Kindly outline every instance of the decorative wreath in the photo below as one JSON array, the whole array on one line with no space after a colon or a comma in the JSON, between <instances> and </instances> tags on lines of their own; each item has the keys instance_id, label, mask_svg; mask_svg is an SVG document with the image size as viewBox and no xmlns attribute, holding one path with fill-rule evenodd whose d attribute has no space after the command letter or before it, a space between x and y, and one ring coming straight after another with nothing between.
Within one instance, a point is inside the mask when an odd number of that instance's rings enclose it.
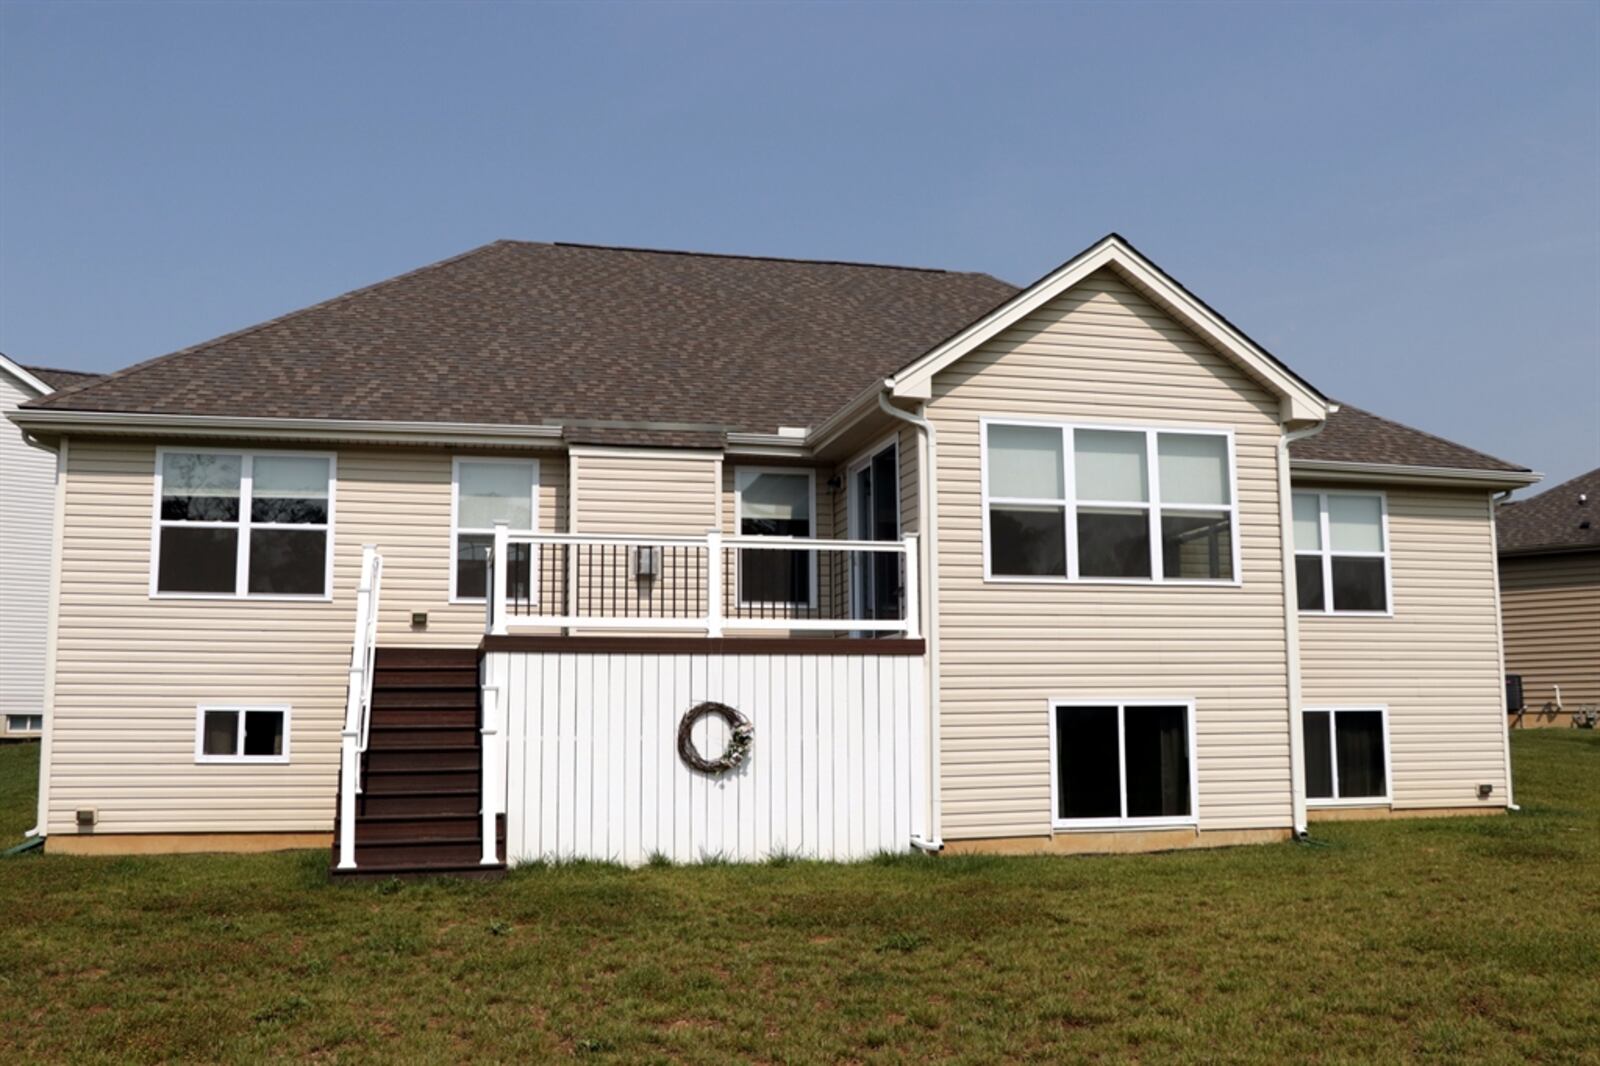
<instances>
[{"instance_id":1,"label":"decorative wreath","mask_svg":"<svg viewBox=\"0 0 1600 1066\"><path fill-rule=\"evenodd\" d=\"M678 731L677 746L680 757L687 765L698 772L715 775L737 768L748 756L753 745L754 731L752 723L737 710L722 703L708 701L698 704L683 716ZM707 760L696 748L691 735L693 728L702 718L713 715L722 718L731 729L731 738L723 754L715 760Z\"/></svg>"}]
</instances>

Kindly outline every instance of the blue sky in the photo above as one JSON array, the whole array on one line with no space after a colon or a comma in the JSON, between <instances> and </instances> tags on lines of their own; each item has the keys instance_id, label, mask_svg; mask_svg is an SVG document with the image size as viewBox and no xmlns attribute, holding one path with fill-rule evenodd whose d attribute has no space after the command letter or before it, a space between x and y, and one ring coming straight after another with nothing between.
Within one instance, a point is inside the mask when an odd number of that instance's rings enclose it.
<instances>
[{"instance_id":1,"label":"blue sky","mask_svg":"<svg viewBox=\"0 0 1600 1066\"><path fill-rule=\"evenodd\" d=\"M42 4L0 4L0 350L26 362L107 370L219 334L504 236L978 269L1026 283L1107 231L1118 231L1329 394L1532 466L1557 480L1600 464L1600 3L1360 5L980 5Z\"/></svg>"}]
</instances>

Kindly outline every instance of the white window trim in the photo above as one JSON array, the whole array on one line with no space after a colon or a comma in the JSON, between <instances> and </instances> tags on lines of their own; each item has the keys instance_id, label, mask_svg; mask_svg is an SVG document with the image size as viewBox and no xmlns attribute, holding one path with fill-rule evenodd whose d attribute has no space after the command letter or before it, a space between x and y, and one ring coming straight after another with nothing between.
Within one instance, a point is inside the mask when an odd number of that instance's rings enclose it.
<instances>
[{"instance_id":1,"label":"white window trim","mask_svg":"<svg viewBox=\"0 0 1600 1066\"><path fill-rule=\"evenodd\" d=\"M1318 798L1306 797L1307 806L1313 808L1368 807L1392 807L1393 783L1388 706L1381 704L1346 704L1334 706L1305 706L1301 708L1302 717L1301 728L1304 729L1304 714L1315 712L1329 712L1331 767L1335 798ZM1338 797L1339 790L1337 744L1335 717L1339 712L1379 712L1381 716L1382 745L1384 768L1385 793L1380 796L1343 798Z\"/></svg>"},{"instance_id":2,"label":"white window trim","mask_svg":"<svg viewBox=\"0 0 1600 1066\"><path fill-rule=\"evenodd\" d=\"M819 511L816 484L816 469L808 467L762 466L737 465L734 474L734 495L735 501L734 536L743 536L743 493L749 481L762 474L772 474L794 476L805 475L808 479L808 489L810 536L814 539L819 538ZM739 567L743 551L734 551L735 563L733 577L737 607L815 608L817 604L819 559L816 551L810 551L808 599L804 602L794 601L746 601L740 594L742 583Z\"/></svg>"},{"instance_id":3,"label":"white window trim","mask_svg":"<svg viewBox=\"0 0 1600 1066\"><path fill-rule=\"evenodd\" d=\"M507 530L512 535L534 535L539 529L540 461L536 458L528 458L466 455L452 457L450 524L448 547L448 603L483 605L486 598L459 596L457 590L457 543L459 535L493 535L494 528L458 528L460 476L460 467L463 462L474 464L505 464L532 465L532 479L530 489L530 516L531 528ZM530 593L536 606L538 597L538 555L535 547L530 563L532 570Z\"/></svg>"},{"instance_id":4,"label":"white window trim","mask_svg":"<svg viewBox=\"0 0 1600 1066\"><path fill-rule=\"evenodd\" d=\"M337 454L332 452L198 446L158 446L155 451L151 521L149 573L149 597L153 599L230 600L328 602L332 600L336 517ZM241 457L240 488L240 513L238 521L165 521L161 517L165 457L168 453L234 455ZM326 459L329 465L328 488L328 514L326 523L252 523L250 514L253 462L259 456ZM233 592L160 591L158 587L162 528L167 527L237 529L235 588ZM325 532L324 590L321 594L248 593L250 533L253 528Z\"/></svg>"},{"instance_id":5,"label":"white window trim","mask_svg":"<svg viewBox=\"0 0 1600 1066\"><path fill-rule=\"evenodd\" d=\"M1046 701L1047 725L1049 736L1051 825L1055 831L1097 831L1109 829L1150 829L1195 827L1199 822L1197 745L1196 740L1196 703L1192 697L1087 698L1075 697L1056 697ZM1066 819L1059 816L1060 789L1056 709L1064 706L1116 707L1118 716L1118 762L1121 811L1127 811L1125 769L1125 715L1129 707L1184 707L1189 776L1189 815L1178 817L1158 816L1076 819Z\"/></svg>"},{"instance_id":6,"label":"white window trim","mask_svg":"<svg viewBox=\"0 0 1600 1066\"><path fill-rule=\"evenodd\" d=\"M1291 495L1309 495L1318 498L1320 549L1302 549L1296 543L1294 556L1320 556L1325 605L1320 609L1300 609L1299 614L1309 616L1368 618L1394 618L1392 550L1388 517L1387 494L1384 490L1366 489L1295 489L1291 487ZM1376 497L1380 504L1380 529L1383 545L1382 552L1332 551L1327 501L1331 496ZM1366 610L1336 609L1333 604L1332 559L1334 555L1356 558L1379 558L1383 560L1386 609L1379 611Z\"/></svg>"},{"instance_id":7,"label":"white window trim","mask_svg":"<svg viewBox=\"0 0 1600 1066\"><path fill-rule=\"evenodd\" d=\"M1241 587L1242 577L1235 433L1231 428L1157 423L1103 423L987 415L979 418L980 472L983 571L985 583ZM989 489L987 440L990 425L1056 428L1063 432L1064 497L1054 498L991 497ZM1064 507L1067 575L997 575L992 572L991 541L991 506L1008 504ZM1146 502L1076 500L1075 430L1144 433L1146 442L1147 498ZM1152 576L1147 578L1085 577L1079 574L1077 514L1079 508L1142 509L1147 514ZM1159 460L1156 437L1162 433L1224 437L1226 445L1230 502L1226 505L1163 503L1160 498ZM1160 511L1226 513L1230 519L1231 579L1165 577L1160 531Z\"/></svg>"},{"instance_id":8,"label":"white window trim","mask_svg":"<svg viewBox=\"0 0 1600 1066\"><path fill-rule=\"evenodd\" d=\"M219 702L198 705L195 718L195 738L194 755L196 764L261 765L281 765L290 763L291 747L291 706L287 704L254 704ZM241 716L237 732L237 743L242 750L244 735L242 715L246 712L280 712L283 718L283 749L280 755L267 756L225 755L211 755L204 753L204 723L207 712L237 712Z\"/></svg>"}]
</instances>

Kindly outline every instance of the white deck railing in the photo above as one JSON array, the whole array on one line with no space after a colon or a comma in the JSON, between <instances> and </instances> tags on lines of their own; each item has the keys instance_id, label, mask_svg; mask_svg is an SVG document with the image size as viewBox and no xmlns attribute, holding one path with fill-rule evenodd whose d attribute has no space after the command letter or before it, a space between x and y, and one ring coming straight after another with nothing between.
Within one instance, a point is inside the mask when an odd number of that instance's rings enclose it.
<instances>
[{"instance_id":1,"label":"white deck railing","mask_svg":"<svg viewBox=\"0 0 1600 1066\"><path fill-rule=\"evenodd\" d=\"M367 748L369 736L382 558L374 545L364 545L357 597L356 619L348 677L346 714L341 737L341 749L339 869L355 869L355 829L357 796L361 789L360 758Z\"/></svg>"},{"instance_id":2,"label":"white deck railing","mask_svg":"<svg viewBox=\"0 0 1600 1066\"><path fill-rule=\"evenodd\" d=\"M486 606L486 632L497 636L532 628L656 630L696 632L714 638L731 631L774 631L921 636L917 537L891 541L865 541L778 537L727 536L715 530L700 536L567 534L513 535L502 525L495 527Z\"/></svg>"}]
</instances>

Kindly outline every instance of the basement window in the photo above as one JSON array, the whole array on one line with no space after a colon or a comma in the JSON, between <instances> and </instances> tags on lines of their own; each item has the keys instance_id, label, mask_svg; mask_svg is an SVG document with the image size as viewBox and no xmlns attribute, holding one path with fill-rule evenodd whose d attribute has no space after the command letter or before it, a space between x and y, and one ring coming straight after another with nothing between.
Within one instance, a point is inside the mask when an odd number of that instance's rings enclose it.
<instances>
[{"instance_id":1,"label":"basement window","mask_svg":"<svg viewBox=\"0 0 1600 1066\"><path fill-rule=\"evenodd\" d=\"M1189 701L1157 700L1103 701L1054 701L1051 706L1053 825L1060 829L1154 827L1196 824L1196 789L1194 743L1194 704Z\"/></svg>"},{"instance_id":2,"label":"basement window","mask_svg":"<svg viewBox=\"0 0 1600 1066\"><path fill-rule=\"evenodd\" d=\"M1296 577L1301 612L1387 616L1391 611L1386 499L1382 493L1331 491L1293 493L1293 513Z\"/></svg>"},{"instance_id":3,"label":"basement window","mask_svg":"<svg viewBox=\"0 0 1600 1066\"><path fill-rule=\"evenodd\" d=\"M197 710L195 761L199 763L289 763L289 724L290 708L286 706L244 706L202 705Z\"/></svg>"},{"instance_id":4,"label":"basement window","mask_svg":"<svg viewBox=\"0 0 1600 1066\"><path fill-rule=\"evenodd\" d=\"M1307 801L1312 806L1375 805L1388 803L1388 741L1386 708L1381 707L1354 708L1308 708L1303 711L1303 726Z\"/></svg>"},{"instance_id":5,"label":"basement window","mask_svg":"<svg viewBox=\"0 0 1600 1066\"><path fill-rule=\"evenodd\" d=\"M326 599L331 592L334 456L297 453L237 453L170 450L157 449L151 587L152 595L168 597Z\"/></svg>"},{"instance_id":6,"label":"basement window","mask_svg":"<svg viewBox=\"0 0 1600 1066\"><path fill-rule=\"evenodd\" d=\"M29 734L42 732L43 719L42 715L22 714L7 714L6 719L6 731L10 734Z\"/></svg>"},{"instance_id":7,"label":"basement window","mask_svg":"<svg viewBox=\"0 0 1600 1066\"><path fill-rule=\"evenodd\" d=\"M1139 428L983 419L982 451L986 580L1235 584L1238 571L1232 435L1227 430Z\"/></svg>"}]
</instances>

